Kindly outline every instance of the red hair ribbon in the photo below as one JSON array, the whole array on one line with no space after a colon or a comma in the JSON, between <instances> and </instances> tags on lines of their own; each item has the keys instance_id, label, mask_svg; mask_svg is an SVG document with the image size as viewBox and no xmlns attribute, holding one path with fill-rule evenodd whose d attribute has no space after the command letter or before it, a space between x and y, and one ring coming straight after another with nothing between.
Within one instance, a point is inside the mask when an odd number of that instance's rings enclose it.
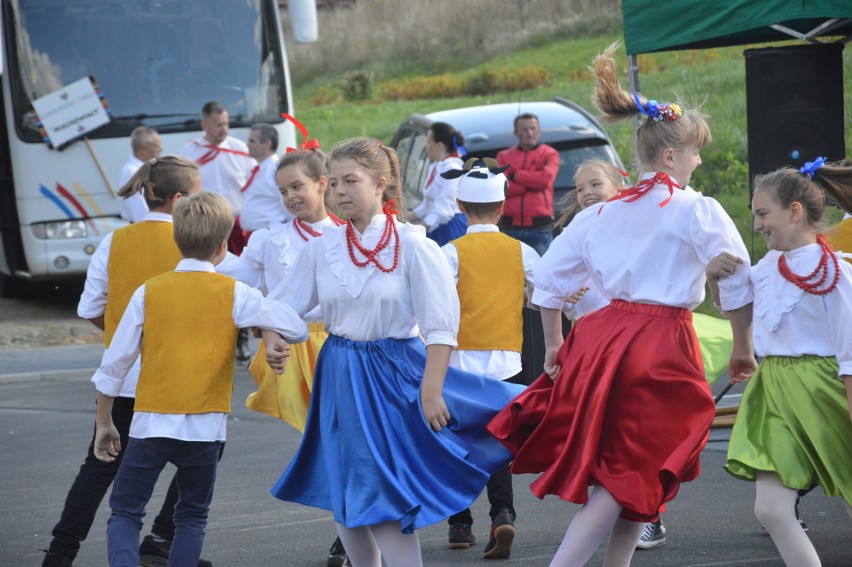
<instances>
[{"instance_id":1,"label":"red hair ribbon","mask_svg":"<svg viewBox=\"0 0 852 567\"><path fill-rule=\"evenodd\" d=\"M294 117L286 113L283 112L279 114L285 119L293 123L303 136L304 140L300 146L300 149L307 150L313 150L318 149L320 145L317 139L308 140L308 131L305 126ZM288 153L297 149L298 148L287 147L286 152Z\"/></svg>"},{"instance_id":2,"label":"red hair ribbon","mask_svg":"<svg viewBox=\"0 0 852 567\"><path fill-rule=\"evenodd\" d=\"M387 215L397 215L400 213L397 209L397 202L393 199L389 199L384 205L382 211Z\"/></svg>"}]
</instances>

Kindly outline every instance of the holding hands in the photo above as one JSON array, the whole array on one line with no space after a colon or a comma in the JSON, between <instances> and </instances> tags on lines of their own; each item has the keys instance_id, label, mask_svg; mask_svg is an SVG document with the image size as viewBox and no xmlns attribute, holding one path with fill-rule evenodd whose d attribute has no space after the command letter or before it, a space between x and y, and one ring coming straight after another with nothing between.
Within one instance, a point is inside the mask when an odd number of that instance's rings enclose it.
<instances>
[{"instance_id":1,"label":"holding hands","mask_svg":"<svg viewBox=\"0 0 852 567\"><path fill-rule=\"evenodd\" d=\"M94 454L97 459L103 462L109 463L114 461L121 450L121 444L119 434L111 419L107 425L97 425L94 443Z\"/></svg>"},{"instance_id":2,"label":"holding hands","mask_svg":"<svg viewBox=\"0 0 852 567\"><path fill-rule=\"evenodd\" d=\"M283 374L286 365L287 359L290 355L290 345L274 331L265 329L262 332L262 338L264 342L266 351L266 360L270 367L279 375Z\"/></svg>"},{"instance_id":3,"label":"holding hands","mask_svg":"<svg viewBox=\"0 0 852 567\"><path fill-rule=\"evenodd\" d=\"M709 262L706 268L706 275L708 280L715 281L733 274L737 268L738 265L743 264L743 259L726 252L724 252Z\"/></svg>"}]
</instances>

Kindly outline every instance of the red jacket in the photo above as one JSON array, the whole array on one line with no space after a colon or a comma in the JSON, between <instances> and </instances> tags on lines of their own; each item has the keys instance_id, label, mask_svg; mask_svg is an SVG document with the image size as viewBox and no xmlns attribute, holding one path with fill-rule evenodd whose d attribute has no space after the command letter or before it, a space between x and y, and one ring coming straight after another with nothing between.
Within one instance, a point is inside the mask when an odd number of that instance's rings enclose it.
<instances>
[{"instance_id":1,"label":"red jacket","mask_svg":"<svg viewBox=\"0 0 852 567\"><path fill-rule=\"evenodd\" d=\"M553 219L553 184L559 169L559 154L555 149L545 144L540 144L529 150L524 150L516 145L498 153L496 159L499 164L511 166L504 172L509 179L507 196L504 209L504 216L501 222L503 226L519 228L548 225Z\"/></svg>"}]
</instances>

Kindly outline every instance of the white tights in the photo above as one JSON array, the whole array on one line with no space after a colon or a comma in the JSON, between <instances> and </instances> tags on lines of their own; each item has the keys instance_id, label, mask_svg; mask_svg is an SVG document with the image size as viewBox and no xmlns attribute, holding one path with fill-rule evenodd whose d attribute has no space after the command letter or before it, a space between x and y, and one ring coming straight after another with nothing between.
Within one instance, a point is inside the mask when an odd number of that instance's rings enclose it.
<instances>
[{"instance_id":1,"label":"white tights","mask_svg":"<svg viewBox=\"0 0 852 567\"><path fill-rule=\"evenodd\" d=\"M571 521L561 544L550 564L550 567L581 567L590 559L606 536L611 532L604 561L604 567L621 567L629 565L645 524L644 522L632 522L619 518L622 508L607 490L601 486L596 486L586 503Z\"/></svg>"},{"instance_id":2,"label":"white tights","mask_svg":"<svg viewBox=\"0 0 852 567\"><path fill-rule=\"evenodd\" d=\"M783 485L775 473L759 470L756 474L756 495L754 511L757 518L770 535L786 566L817 567L822 565L813 546L795 516L795 507L797 491Z\"/></svg>"},{"instance_id":3,"label":"white tights","mask_svg":"<svg viewBox=\"0 0 852 567\"><path fill-rule=\"evenodd\" d=\"M419 538L416 532L409 534L402 534L399 522L389 521L374 525L354 528L347 528L342 524L336 523L337 532L353 567L382 567L382 558L388 567L423 567Z\"/></svg>"}]
</instances>

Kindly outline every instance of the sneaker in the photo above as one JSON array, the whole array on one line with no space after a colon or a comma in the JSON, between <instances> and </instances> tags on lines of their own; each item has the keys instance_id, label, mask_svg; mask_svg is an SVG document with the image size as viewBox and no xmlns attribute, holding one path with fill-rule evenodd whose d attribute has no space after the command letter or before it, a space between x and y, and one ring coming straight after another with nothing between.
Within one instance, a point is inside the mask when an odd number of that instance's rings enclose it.
<instances>
[{"instance_id":1,"label":"sneaker","mask_svg":"<svg viewBox=\"0 0 852 567\"><path fill-rule=\"evenodd\" d=\"M466 549L476 542L476 539L472 532L470 524L457 522L451 525L449 529L448 540L450 549Z\"/></svg>"},{"instance_id":2,"label":"sneaker","mask_svg":"<svg viewBox=\"0 0 852 567\"><path fill-rule=\"evenodd\" d=\"M144 537L139 549L140 567L167 567L169 554L171 546L171 541L158 542L154 540L153 536L149 535ZM196 567L212 567L212 562L200 558Z\"/></svg>"},{"instance_id":3,"label":"sneaker","mask_svg":"<svg viewBox=\"0 0 852 567\"><path fill-rule=\"evenodd\" d=\"M641 535L636 547L643 550L652 549L664 545L666 542L666 529L660 520L647 523Z\"/></svg>"},{"instance_id":4,"label":"sneaker","mask_svg":"<svg viewBox=\"0 0 852 567\"><path fill-rule=\"evenodd\" d=\"M507 558L510 556L512 543L516 533L516 530L513 524L514 519L511 513L508 509L502 509L495 517L492 522L489 538L489 541L484 550L484 557L488 559Z\"/></svg>"},{"instance_id":5,"label":"sneaker","mask_svg":"<svg viewBox=\"0 0 852 567\"><path fill-rule=\"evenodd\" d=\"M54 552L46 551L46 555L42 564L42 567L72 567L73 561L62 555L58 553Z\"/></svg>"},{"instance_id":6,"label":"sneaker","mask_svg":"<svg viewBox=\"0 0 852 567\"><path fill-rule=\"evenodd\" d=\"M344 567L347 560L344 547L339 537L335 539L335 540L330 549L326 565L329 567Z\"/></svg>"}]
</instances>

